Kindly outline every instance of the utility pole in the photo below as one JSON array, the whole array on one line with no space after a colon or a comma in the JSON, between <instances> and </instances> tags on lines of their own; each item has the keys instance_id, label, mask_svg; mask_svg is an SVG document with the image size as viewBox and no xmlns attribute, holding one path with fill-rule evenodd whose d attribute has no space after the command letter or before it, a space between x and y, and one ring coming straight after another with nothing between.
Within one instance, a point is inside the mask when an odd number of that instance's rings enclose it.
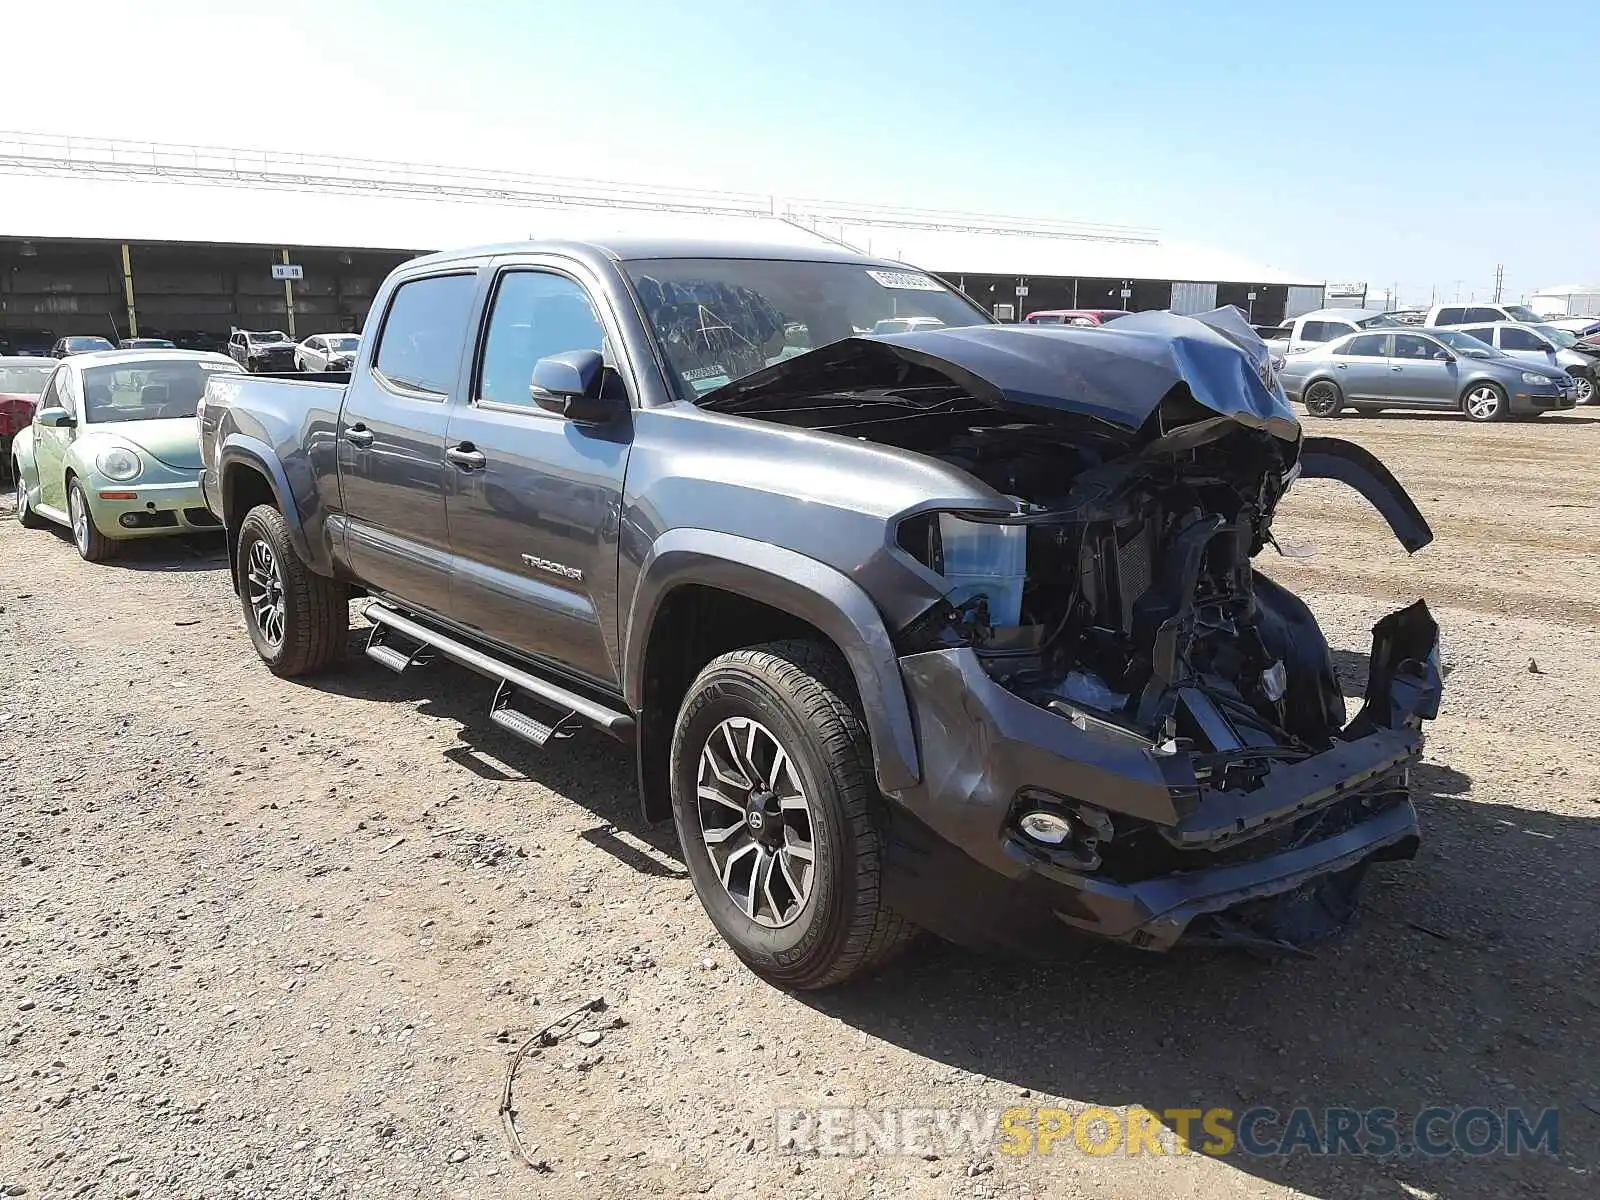
<instances>
[{"instance_id":1,"label":"utility pole","mask_svg":"<svg viewBox=\"0 0 1600 1200\"><path fill-rule=\"evenodd\" d=\"M1496 264L1495 275L1493 302L1497 304L1501 303L1504 277L1504 269L1503 264Z\"/></svg>"}]
</instances>

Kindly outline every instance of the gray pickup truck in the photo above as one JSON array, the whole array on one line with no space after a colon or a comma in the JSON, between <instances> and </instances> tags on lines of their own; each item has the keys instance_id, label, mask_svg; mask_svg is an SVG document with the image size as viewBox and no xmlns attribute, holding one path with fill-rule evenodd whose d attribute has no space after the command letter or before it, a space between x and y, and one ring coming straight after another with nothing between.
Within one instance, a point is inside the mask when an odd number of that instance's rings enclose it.
<instances>
[{"instance_id":1,"label":"gray pickup truck","mask_svg":"<svg viewBox=\"0 0 1600 1200\"><path fill-rule=\"evenodd\" d=\"M246 623L260 657L284 677L331 667L347 648L351 597L366 596L367 656L398 672L449 659L488 677L489 720L538 747L591 727L633 746L645 819L674 819L694 888L719 932L754 970L788 987L827 986L874 965L923 927L960 942L1041 952L1085 932L1156 951L1189 942L1283 951L1342 926L1370 862L1411 857L1419 836L1407 775L1441 695L1436 625L1421 600L1376 624L1364 704L1349 720L1326 641L1304 603L1254 569L1280 498L1298 477L1335 477L1364 494L1412 552L1432 534L1393 476L1355 445L1303 436L1258 340L1234 309L1192 318L1149 312L1100 328L998 326L956 290L904 265L827 250L630 241L600 245L530 243L419 258L400 267L379 291L349 383L220 375L209 383L200 414L206 500L223 523ZM871 334L885 320L909 332Z\"/></svg>"}]
</instances>

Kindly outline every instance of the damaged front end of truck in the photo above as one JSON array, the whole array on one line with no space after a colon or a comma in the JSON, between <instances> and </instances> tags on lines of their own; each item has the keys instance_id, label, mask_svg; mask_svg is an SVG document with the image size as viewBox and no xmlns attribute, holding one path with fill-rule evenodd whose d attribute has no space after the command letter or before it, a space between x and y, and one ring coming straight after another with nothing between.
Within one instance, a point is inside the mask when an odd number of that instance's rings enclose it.
<instances>
[{"instance_id":1,"label":"damaged front end of truck","mask_svg":"<svg viewBox=\"0 0 1600 1200\"><path fill-rule=\"evenodd\" d=\"M711 397L706 407L897 447L952 464L993 490L991 504L903 512L889 532L892 553L912 567L937 599L895 635L921 753L921 781L893 796L888 888L897 909L959 941L1040 947L1044 934L1073 929L1153 950L1210 942L1273 952L1302 948L1346 924L1368 864L1413 856L1419 837L1408 777L1442 692L1437 626L1421 600L1376 623L1364 702L1350 717L1325 637L1304 602L1255 568L1283 495L1298 478L1336 478L1365 495L1411 553L1433 535L1405 491L1370 454L1344 441L1305 437L1273 376L1266 349L1232 309L1195 318L1143 313L1102 329L955 328L840 342L744 378Z\"/></svg>"}]
</instances>

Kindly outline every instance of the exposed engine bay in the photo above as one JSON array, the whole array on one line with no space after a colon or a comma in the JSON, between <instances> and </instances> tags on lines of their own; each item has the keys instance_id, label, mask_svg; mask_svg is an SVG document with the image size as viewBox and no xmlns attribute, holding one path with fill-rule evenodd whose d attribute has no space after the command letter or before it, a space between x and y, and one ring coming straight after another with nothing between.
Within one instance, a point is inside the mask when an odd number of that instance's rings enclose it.
<instances>
[{"instance_id":1,"label":"exposed engine bay","mask_svg":"<svg viewBox=\"0 0 1600 1200\"><path fill-rule=\"evenodd\" d=\"M1327 643L1308 607L1253 566L1254 557L1275 544L1272 522L1282 495L1302 475L1340 479L1367 496L1409 551L1427 545L1432 533L1397 481L1364 449L1331 439L1303 438L1259 341L1230 310L1198 320L1145 313L1102 330L954 330L844 343L758 374L708 398L709 407L913 451L956 467L1004 500L983 512L934 508L899 520L895 544L937 579L943 596L896 636L904 663L967 650L1004 691L1100 740L1129 747L1126 773L1158 782L1167 816L1133 819L1136 804L1062 788L1034 804L1027 782L977 760L1004 732L976 735L947 773L957 779L982 770L1006 782L985 781L1012 810L1010 844L1024 859L1128 882L1197 875L1222 863L1310 847L1407 803L1405 765L1420 749L1419 722L1434 715L1438 701L1437 629L1421 601L1379 622L1365 707L1350 722ZM1196 924L1237 943L1296 941L1283 920L1294 904L1242 903L1226 919L1202 905ZM1360 860L1315 882L1294 902L1321 915L1296 927L1307 939L1343 923L1360 870ZM1106 915L1058 916L1103 930ZM963 727L954 712L936 724L943 732ZM1036 819L1037 831L1019 819L1018 804Z\"/></svg>"}]
</instances>

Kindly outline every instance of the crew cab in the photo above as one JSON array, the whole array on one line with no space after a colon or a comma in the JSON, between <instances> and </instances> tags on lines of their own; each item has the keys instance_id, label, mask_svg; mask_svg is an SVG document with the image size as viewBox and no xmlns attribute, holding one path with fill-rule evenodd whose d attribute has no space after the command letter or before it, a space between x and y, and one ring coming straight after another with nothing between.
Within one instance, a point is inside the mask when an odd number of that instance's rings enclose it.
<instances>
[{"instance_id":1,"label":"crew cab","mask_svg":"<svg viewBox=\"0 0 1600 1200\"><path fill-rule=\"evenodd\" d=\"M248 372L282 372L298 369L297 344L281 331L249 331L235 328L231 333L227 349L228 355Z\"/></svg>"},{"instance_id":2,"label":"crew cab","mask_svg":"<svg viewBox=\"0 0 1600 1200\"><path fill-rule=\"evenodd\" d=\"M1368 452L1336 439L1304 438L1260 342L1232 309L1195 318L1144 312L1098 330L1001 325L929 274L835 249L643 241L526 243L414 259L380 287L349 380L230 376L209 383L200 415L206 501L223 523L246 628L263 662L283 677L334 668L348 643L350 599L364 597L368 657L397 672L450 660L485 676L489 720L536 747L596 729L632 746L645 820L674 819L686 868L712 923L746 964L787 987L831 985L878 963L922 926L960 942L1037 951L1087 933L1156 951L1187 942L1277 951L1310 943L1346 922L1369 863L1411 856L1419 838L1407 777L1441 693L1436 626L1421 600L1377 622L1364 704L1349 718L1326 641L1306 605L1255 568L1283 493L1300 478L1338 478L1368 498L1411 552L1432 534L1401 486ZM890 319L912 331L861 335Z\"/></svg>"}]
</instances>

